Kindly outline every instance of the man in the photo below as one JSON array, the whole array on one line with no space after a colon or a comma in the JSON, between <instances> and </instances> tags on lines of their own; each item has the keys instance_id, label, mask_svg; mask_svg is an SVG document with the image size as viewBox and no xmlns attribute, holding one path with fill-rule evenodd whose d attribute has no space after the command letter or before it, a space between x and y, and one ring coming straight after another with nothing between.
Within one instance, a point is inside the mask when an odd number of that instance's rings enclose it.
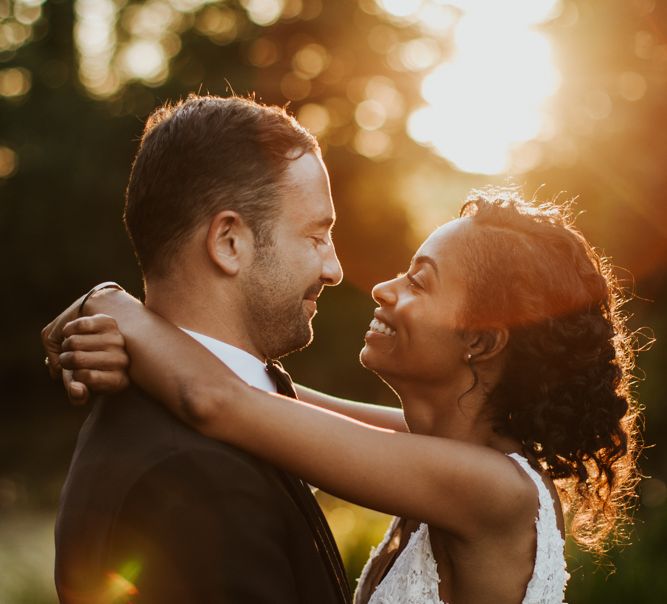
<instances>
[{"instance_id":1,"label":"man","mask_svg":"<svg viewBox=\"0 0 667 604\"><path fill-rule=\"evenodd\" d=\"M278 367L264 363L310 344L317 298L325 285L337 285L343 277L330 235L335 217L327 175L316 140L280 108L262 106L247 99L192 96L176 106L159 108L148 120L127 187L125 222L144 276L146 306L190 334L251 385L287 394L291 386ZM135 387L97 402L81 431L63 493L56 528L56 582L61 602L214 603L342 603L351 600L340 557L326 522L307 486L298 479L236 449L196 434ZM44 330L51 363L55 364L58 352ZM82 384L70 383L70 395L82 395Z\"/></svg>"}]
</instances>

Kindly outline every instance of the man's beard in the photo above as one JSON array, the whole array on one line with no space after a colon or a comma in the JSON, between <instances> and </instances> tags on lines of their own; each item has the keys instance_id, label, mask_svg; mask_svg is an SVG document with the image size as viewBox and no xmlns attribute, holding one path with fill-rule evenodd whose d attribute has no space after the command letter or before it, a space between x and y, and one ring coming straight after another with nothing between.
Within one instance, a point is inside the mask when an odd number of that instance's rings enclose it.
<instances>
[{"instance_id":1,"label":"man's beard","mask_svg":"<svg viewBox=\"0 0 667 604\"><path fill-rule=\"evenodd\" d=\"M305 291L294 292L294 282L296 281L275 254L273 249L265 251L254 263L243 283L248 328L256 344L267 357L275 359L308 346L314 338L310 318L306 315L303 305L304 298L312 293L319 293L322 284L313 285Z\"/></svg>"}]
</instances>

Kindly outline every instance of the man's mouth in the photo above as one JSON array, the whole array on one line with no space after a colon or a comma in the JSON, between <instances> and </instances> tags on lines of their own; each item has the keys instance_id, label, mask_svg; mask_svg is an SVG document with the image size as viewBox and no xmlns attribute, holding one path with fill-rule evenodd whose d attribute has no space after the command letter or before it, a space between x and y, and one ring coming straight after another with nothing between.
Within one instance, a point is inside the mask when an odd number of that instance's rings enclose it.
<instances>
[{"instance_id":1,"label":"man's mouth","mask_svg":"<svg viewBox=\"0 0 667 604\"><path fill-rule=\"evenodd\" d=\"M322 291L322 287L318 285L319 286L311 288L304 294L304 300L311 301L316 303Z\"/></svg>"},{"instance_id":2,"label":"man's mouth","mask_svg":"<svg viewBox=\"0 0 667 604\"><path fill-rule=\"evenodd\" d=\"M396 333L396 331L388 325L375 317L371 322L369 328L372 332L390 336L394 336Z\"/></svg>"}]
</instances>

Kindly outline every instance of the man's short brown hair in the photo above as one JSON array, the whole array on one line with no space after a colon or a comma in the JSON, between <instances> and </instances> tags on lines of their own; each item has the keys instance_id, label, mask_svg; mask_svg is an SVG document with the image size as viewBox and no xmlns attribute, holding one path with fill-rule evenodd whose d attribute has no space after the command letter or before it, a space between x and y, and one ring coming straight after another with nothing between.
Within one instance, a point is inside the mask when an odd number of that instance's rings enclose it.
<instances>
[{"instance_id":1,"label":"man's short brown hair","mask_svg":"<svg viewBox=\"0 0 667 604\"><path fill-rule=\"evenodd\" d=\"M160 107L149 116L131 172L126 194L124 221L139 262L145 275L164 276L174 255L182 243L193 231L216 213L227 209L237 211L252 230L258 247L262 247L271 241L271 223L280 210L280 181L290 162L308 152L320 153L317 140L281 107L263 105L246 98L190 95L185 101Z\"/></svg>"}]
</instances>

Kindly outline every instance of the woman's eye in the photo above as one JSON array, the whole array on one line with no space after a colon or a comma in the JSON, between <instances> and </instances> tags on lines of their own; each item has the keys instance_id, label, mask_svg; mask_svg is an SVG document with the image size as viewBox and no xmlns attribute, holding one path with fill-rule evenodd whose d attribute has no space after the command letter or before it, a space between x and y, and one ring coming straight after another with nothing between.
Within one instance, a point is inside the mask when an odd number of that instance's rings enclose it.
<instances>
[{"instance_id":1,"label":"woman's eye","mask_svg":"<svg viewBox=\"0 0 667 604\"><path fill-rule=\"evenodd\" d=\"M405 273L405 277L407 278L409 282L411 287L414 287L419 289L423 289L423 286L419 283L415 277L408 273Z\"/></svg>"}]
</instances>

